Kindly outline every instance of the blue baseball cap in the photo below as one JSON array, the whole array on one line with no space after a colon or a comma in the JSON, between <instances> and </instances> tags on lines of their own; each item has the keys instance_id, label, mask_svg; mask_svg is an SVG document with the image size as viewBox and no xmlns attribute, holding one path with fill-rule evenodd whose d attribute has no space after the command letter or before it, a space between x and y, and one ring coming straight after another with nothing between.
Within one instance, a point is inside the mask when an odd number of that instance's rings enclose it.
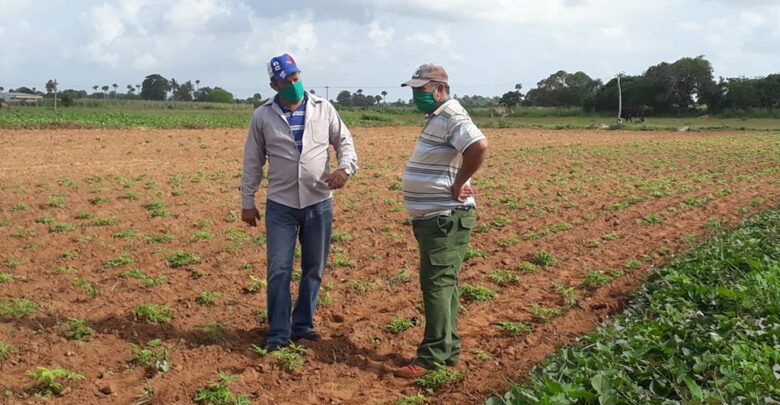
<instances>
[{"instance_id":1,"label":"blue baseball cap","mask_svg":"<svg viewBox=\"0 0 780 405\"><path fill-rule=\"evenodd\" d=\"M301 72L292 56L286 53L279 56L274 57L268 62L267 67L269 78L276 81L283 81L288 76L297 72Z\"/></svg>"}]
</instances>

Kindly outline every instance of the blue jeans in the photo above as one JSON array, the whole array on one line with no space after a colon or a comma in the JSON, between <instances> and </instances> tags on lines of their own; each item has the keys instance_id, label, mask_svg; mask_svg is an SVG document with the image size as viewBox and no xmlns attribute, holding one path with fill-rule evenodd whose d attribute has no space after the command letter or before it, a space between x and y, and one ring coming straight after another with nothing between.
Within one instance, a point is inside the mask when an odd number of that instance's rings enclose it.
<instances>
[{"instance_id":1,"label":"blue jeans","mask_svg":"<svg viewBox=\"0 0 780 405\"><path fill-rule=\"evenodd\" d=\"M299 336L314 330L313 317L316 306L324 268L329 250L333 214L332 209L332 200L327 200L301 209L291 208L268 199L265 216L268 263L267 274L267 303L270 328L266 341L286 344L292 336ZM291 313L291 300L290 287L296 236L300 240L302 257L302 271L297 300Z\"/></svg>"}]
</instances>

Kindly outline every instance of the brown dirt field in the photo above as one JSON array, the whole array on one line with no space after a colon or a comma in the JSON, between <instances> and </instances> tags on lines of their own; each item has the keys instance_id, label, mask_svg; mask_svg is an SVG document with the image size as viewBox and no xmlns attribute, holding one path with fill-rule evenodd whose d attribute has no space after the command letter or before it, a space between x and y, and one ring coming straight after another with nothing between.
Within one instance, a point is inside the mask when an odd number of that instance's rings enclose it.
<instances>
[{"instance_id":1,"label":"brown dirt field","mask_svg":"<svg viewBox=\"0 0 780 405\"><path fill-rule=\"evenodd\" d=\"M194 394L222 370L239 377L228 386L257 403L383 404L422 392L434 403L461 404L483 403L488 396L505 391L546 356L620 311L625 301L652 270L686 248L756 212L780 204L780 140L776 133L725 132L691 133L486 129L491 148L489 160L475 178L480 230L471 237L475 256L463 265L460 284L485 285L498 292L493 301L466 303L459 322L464 352L458 368L466 377L430 395L390 372L410 359L423 332L420 325L395 335L386 328L395 315L422 320L416 272L417 251L396 184L418 136L418 128L353 128L362 170L335 196L335 229L346 238L334 243L323 285L330 301L319 306L316 321L324 341L306 344L305 365L292 373L283 370L271 359L251 352L251 344L262 345L265 325L257 311L265 306L265 292L244 293L250 275L264 280L266 262L262 228L250 229L240 223L238 187L245 130L82 130L0 131L0 271L14 278L0 285L0 300L25 298L41 306L38 311L20 318L0 315L0 341L19 349L0 362L0 390L13 392L3 403L38 403L25 372L40 366L58 365L85 375L86 381L69 383L65 394L48 402L72 404L191 403ZM131 362L133 345L160 338L170 349L171 371L149 377ZM147 302L175 307L174 320L165 324L146 323L133 314L133 307ZM81 317L96 331L83 342L63 337L63 321ZM528 273L517 268L543 248L559 260L555 266ZM589 271L623 270L612 282L594 289L581 285ZM534 325L533 333L508 338L494 325L507 319ZM165 256L183 249L199 255L200 263L172 269ZM163 284L149 288L122 274L135 267L151 277L165 276ZM535 320L530 311L533 305L561 308L563 315L546 322ZM511 269L521 278L517 284L498 285L488 277L495 269ZM574 287L583 299L567 308L554 285ZM205 289L225 294L209 307L196 302ZM152 217L144 205L160 201L172 216ZM100 291L95 298L73 283L79 277ZM202 325L221 321L222 334L210 337ZM357 291L355 279L376 283L366 292ZM133 264L107 263L125 253L132 256ZM151 243L148 236L170 234L168 243ZM75 225L55 233L57 222ZM262 191L257 202L263 209Z\"/></svg>"}]
</instances>

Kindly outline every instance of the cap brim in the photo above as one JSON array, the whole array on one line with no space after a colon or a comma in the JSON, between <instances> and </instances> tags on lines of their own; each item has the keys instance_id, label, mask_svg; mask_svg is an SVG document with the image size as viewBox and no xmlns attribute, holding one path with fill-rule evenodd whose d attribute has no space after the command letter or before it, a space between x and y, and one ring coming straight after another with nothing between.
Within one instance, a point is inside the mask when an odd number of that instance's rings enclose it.
<instances>
[{"instance_id":1,"label":"cap brim","mask_svg":"<svg viewBox=\"0 0 780 405\"><path fill-rule=\"evenodd\" d=\"M414 87L421 87L425 85L431 81L432 80L426 79L411 79L401 84L401 87L407 87L405 86Z\"/></svg>"}]
</instances>

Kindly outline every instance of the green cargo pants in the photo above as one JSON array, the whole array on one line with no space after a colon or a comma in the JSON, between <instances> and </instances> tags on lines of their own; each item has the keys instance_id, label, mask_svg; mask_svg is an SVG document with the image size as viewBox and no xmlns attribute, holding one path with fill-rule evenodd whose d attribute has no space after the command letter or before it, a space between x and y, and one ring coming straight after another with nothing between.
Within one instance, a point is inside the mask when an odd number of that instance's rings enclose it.
<instances>
[{"instance_id":1,"label":"green cargo pants","mask_svg":"<svg viewBox=\"0 0 780 405\"><path fill-rule=\"evenodd\" d=\"M438 365L453 364L458 362L461 346L457 332L459 303L458 276L475 222L474 208L453 210L451 216L442 216L413 222L414 235L418 242L420 257L419 269L425 316L424 338L418 348L415 363L427 369L433 369Z\"/></svg>"}]
</instances>

